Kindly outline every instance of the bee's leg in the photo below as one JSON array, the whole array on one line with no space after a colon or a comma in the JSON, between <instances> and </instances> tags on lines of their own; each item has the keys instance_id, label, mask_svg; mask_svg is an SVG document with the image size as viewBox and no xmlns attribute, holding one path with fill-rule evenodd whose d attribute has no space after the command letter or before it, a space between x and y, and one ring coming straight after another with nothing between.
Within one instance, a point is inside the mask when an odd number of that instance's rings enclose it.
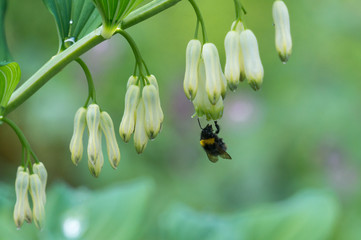
<instances>
[{"instance_id":1,"label":"bee's leg","mask_svg":"<svg viewBox=\"0 0 361 240\"><path fill-rule=\"evenodd\" d=\"M220 128L217 122L218 121L214 121L215 126L217 130L216 130L215 134L218 134L220 132Z\"/></svg>"},{"instance_id":2,"label":"bee's leg","mask_svg":"<svg viewBox=\"0 0 361 240\"><path fill-rule=\"evenodd\" d=\"M201 124L199 118L197 118L198 122L200 128L203 129L201 126Z\"/></svg>"}]
</instances>

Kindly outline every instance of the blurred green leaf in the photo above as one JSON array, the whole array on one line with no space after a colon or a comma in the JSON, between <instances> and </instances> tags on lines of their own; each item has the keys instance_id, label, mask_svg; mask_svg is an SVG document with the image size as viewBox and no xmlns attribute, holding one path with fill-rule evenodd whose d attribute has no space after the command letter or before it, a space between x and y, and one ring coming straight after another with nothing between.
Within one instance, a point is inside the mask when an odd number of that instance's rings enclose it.
<instances>
[{"instance_id":1,"label":"blurred green leaf","mask_svg":"<svg viewBox=\"0 0 361 240\"><path fill-rule=\"evenodd\" d=\"M6 65L0 66L0 108L5 109L8 102L20 79L21 75L21 73L19 65L15 62L11 62ZM0 110L0 116L1 114L1 109Z\"/></svg>"},{"instance_id":2,"label":"blurred green leaf","mask_svg":"<svg viewBox=\"0 0 361 240\"><path fill-rule=\"evenodd\" d=\"M175 204L167 210L160 219L160 228L162 239L167 240L197 240L201 239L214 240L239 240L244 239L240 236L237 236L238 233L234 230L232 225L222 217L206 213L197 212L184 205L179 204Z\"/></svg>"},{"instance_id":3,"label":"blurred green leaf","mask_svg":"<svg viewBox=\"0 0 361 240\"><path fill-rule=\"evenodd\" d=\"M335 199L330 195L321 191L304 191L285 201L264 207L260 207L253 210L229 216L219 216L206 213L200 213L185 206L177 204L167 210L161 218L160 229L163 239L172 240L212 239L213 240L223 239L272 240L305 240L318 240L329 239L333 231L338 216L339 206Z\"/></svg>"},{"instance_id":4,"label":"blurred green leaf","mask_svg":"<svg viewBox=\"0 0 361 240\"><path fill-rule=\"evenodd\" d=\"M45 5L48 9L53 15L55 19L58 30L60 45L59 49L63 50L68 47L74 42L81 38L96 28L101 25L101 18L94 5L91 0L79 0L75 1L69 0L43 0Z\"/></svg>"},{"instance_id":5,"label":"blurred green leaf","mask_svg":"<svg viewBox=\"0 0 361 240\"><path fill-rule=\"evenodd\" d=\"M261 207L239 215L231 217L230 219L234 226L238 230L240 234L246 234L246 239L259 240L267 239L268 240L305 240L317 240L330 239L339 213L339 205L332 195L321 191L312 191L310 190L299 193L287 200L271 206Z\"/></svg>"},{"instance_id":6,"label":"blurred green leaf","mask_svg":"<svg viewBox=\"0 0 361 240\"><path fill-rule=\"evenodd\" d=\"M7 45L5 31L4 26L6 9L7 7L7 0L0 0L0 65L2 65L7 62L11 61L12 58L11 58L9 50ZM0 91L1 89L1 84L0 86Z\"/></svg>"},{"instance_id":7,"label":"blurred green leaf","mask_svg":"<svg viewBox=\"0 0 361 240\"><path fill-rule=\"evenodd\" d=\"M6 185L0 185L0 193L7 193L0 195L0 239L50 239L54 240L73 239L84 239L88 240L97 239L105 239L109 240L116 239L138 239L145 220L146 213L150 206L149 205L150 196L154 190L154 183L148 179L142 179L118 186L110 187L104 190L94 191L82 188L78 189L73 189L63 184L55 184L48 193L46 209L46 222L43 231L38 231L33 224L24 224L19 232L17 231L12 218L13 205L15 201L15 196L8 194L13 190Z\"/></svg>"}]
</instances>

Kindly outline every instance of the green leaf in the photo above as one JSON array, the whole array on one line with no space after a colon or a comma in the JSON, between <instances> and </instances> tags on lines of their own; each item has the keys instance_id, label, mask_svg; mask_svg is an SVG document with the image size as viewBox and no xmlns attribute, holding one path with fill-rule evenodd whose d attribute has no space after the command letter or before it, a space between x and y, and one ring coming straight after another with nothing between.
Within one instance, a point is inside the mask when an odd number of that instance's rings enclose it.
<instances>
[{"instance_id":1,"label":"green leaf","mask_svg":"<svg viewBox=\"0 0 361 240\"><path fill-rule=\"evenodd\" d=\"M103 31L102 35L106 38L110 38L123 19L137 6L144 0L93 0L102 17L103 25Z\"/></svg>"},{"instance_id":2,"label":"green leaf","mask_svg":"<svg viewBox=\"0 0 361 240\"><path fill-rule=\"evenodd\" d=\"M1 66L0 67L0 105L1 109L6 107L9 100L16 87L19 82L21 75L20 67L19 66L16 62L12 62L5 65ZM2 113L0 109L0 116L1 114Z\"/></svg>"},{"instance_id":3,"label":"green leaf","mask_svg":"<svg viewBox=\"0 0 361 240\"><path fill-rule=\"evenodd\" d=\"M4 30L5 15L7 4L7 0L0 0L0 65L2 65L12 60L12 58L9 51L6 40L5 29Z\"/></svg>"},{"instance_id":4,"label":"green leaf","mask_svg":"<svg viewBox=\"0 0 361 240\"><path fill-rule=\"evenodd\" d=\"M148 179L141 179L124 184L121 184L101 190L95 191L83 188L74 189L62 183L53 184L47 194L45 227L42 231L38 231L33 224L24 224L18 232L12 218L12 213L15 202L14 187L0 184L0 193L8 193L0 195L0 239L54 240L75 239L98 240L98 239L117 240L122 239L131 240L140 239L141 229L144 229L146 215L150 208L150 198L154 190L154 182ZM7 196L10 192L13 196Z\"/></svg>"},{"instance_id":5,"label":"green leaf","mask_svg":"<svg viewBox=\"0 0 361 240\"><path fill-rule=\"evenodd\" d=\"M207 213L198 212L186 206L177 204L166 210L160 219L160 232L163 238L169 240L193 240L204 239L221 240L225 239L230 240L235 239L239 240L243 239L252 240L306 240L325 240L330 239L334 230L339 212L339 206L333 195L322 191L307 190L295 195L289 199L278 203L260 207L244 212L233 214L227 216Z\"/></svg>"},{"instance_id":6,"label":"green leaf","mask_svg":"<svg viewBox=\"0 0 361 240\"><path fill-rule=\"evenodd\" d=\"M257 240L291 240L325 240L330 239L334 230L339 212L339 205L333 195L322 191L308 190L297 194L289 199L274 205L262 207L231 217L231 222L240 234L246 234L246 239Z\"/></svg>"},{"instance_id":7,"label":"green leaf","mask_svg":"<svg viewBox=\"0 0 361 240\"><path fill-rule=\"evenodd\" d=\"M96 28L100 26L101 22L101 18L94 5L91 0L75 0L77 1L69 0L43 0L45 5L52 14L54 16L58 30L59 39L60 43L59 51L63 50L70 46L75 42Z\"/></svg>"},{"instance_id":8,"label":"green leaf","mask_svg":"<svg viewBox=\"0 0 361 240\"><path fill-rule=\"evenodd\" d=\"M201 239L214 240L239 240L244 239L240 236L237 236L237 233L231 224L223 218L214 214L197 212L184 205L179 204L175 204L167 210L160 219L160 228L163 239L172 240L197 240Z\"/></svg>"}]
</instances>

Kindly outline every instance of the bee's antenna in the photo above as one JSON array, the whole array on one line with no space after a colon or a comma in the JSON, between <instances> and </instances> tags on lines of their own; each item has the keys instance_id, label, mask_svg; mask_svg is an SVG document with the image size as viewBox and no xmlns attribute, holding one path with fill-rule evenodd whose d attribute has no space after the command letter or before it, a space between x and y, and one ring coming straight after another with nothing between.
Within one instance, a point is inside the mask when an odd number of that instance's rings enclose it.
<instances>
[{"instance_id":1,"label":"bee's antenna","mask_svg":"<svg viewBox=\"0 0 361 240\"><path fill-rule=\"evenodd\" d=\"M220 132L220 128L217 122L218 121L214 121L215 126L217 130L216 131L215 133L218 134Z\"/></svg>"},{"instance_id":2,"label":"bee's antenna","mask_svg":"<svg viewBox=\"0 0 361 240\"><path fill-rule=\"evenodd\" d=\"M197 118L198 122L200 128L203 129L201 126L201 124L199 118Z\"/></svg>"}]
</instances>

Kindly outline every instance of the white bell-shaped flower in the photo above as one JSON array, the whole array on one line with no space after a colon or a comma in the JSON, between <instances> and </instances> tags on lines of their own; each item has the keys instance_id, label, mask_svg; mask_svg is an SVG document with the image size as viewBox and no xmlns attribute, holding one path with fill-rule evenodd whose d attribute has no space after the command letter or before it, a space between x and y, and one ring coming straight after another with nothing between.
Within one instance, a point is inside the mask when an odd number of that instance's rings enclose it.
<instances>
[{"instance_id":1,"label":"white bell-shaped flower","mask_svg":"<svg viewBox=\"0 0 361 240\"><path fill-rule=\"evenodd\" d=\"M215 105L218 101L221 95L224 97L226 90L226 84L221 67L217 47L212 43L207 43L203 45L202 56L204 62L206 77L206 91L210 102Z\"/></svg>"},{"instance_id":2,"label":"white bell-shaped flower","mask_svg":"<svg viewBox=\"0 0 361 240\"><path fill-rule=\"evenodd\" d=\"M31 174L29 178L29 191L32 198L33 208L33 220L35 224L38 229L42 229L44 223L45 217L45 212L43 200L42 188L42 184L40 178L37 174Z\"/></svg>"},{"instance_id":3,"label":"white bell-shaped flower","mask_svg":"<svg viewBox=\"0 0 361 240\"><path fill-rule=\"evenodd\" d=\"M290 30L290 24L289 15L287 7L284 2L280 0L276 0L273 4L273 9L272 9L275 28L275 40L276 50L278 51L280 58L282 62L286 63L291 54L292 50L292 42Z\"/></svg>"},{"instance_id":4,"label":"white bell-shaped flower","mask_svg":"<svg viewBox=\"0 0 361 240\"><path fill-rule=\"evenodd\" d=\"M198 80L199 78L199 86L197 94L195 98L192 103L193 103L195 110L195 114L199 117L206 116L207 120L216 120L222 117L223 113L223 102L222 98L219 98L216 104L214 105L210 103L206 90L206 72L203 60L202 59L200 60L198 73L199 75Z\"/></svg>"},{"instance_id":5,"label":"white bell-shaped flower","mask_svg":"<svg viewBox=\"0 0 361 240\"><path fill-rule=\"evenodd\" d=\"M126 92L125 99L124 113L123 116L119 129L119 133L124 142L128 142L130 138L132 133L134 132L135 120L136 109L139 101L140 89L141 88L137 85L130 85Z\"/></svg>"},{"instance_id":6,"label":"white bell-shaped flower","mask_svg":"<svg viewBox=\"0 0 361 240\"><path fill-rule=\"evenodd\" d=\"M23 167L19 167L17 173L15 183L16 202L15 204L13 216L14 218L14 222L19 230L22 225L24 221L24 220L31 221L32 216L29 216L29 208L30 210L30 215L32 215L30 207L28 200L29 177L29 174L26 170L25 172Z\"/></svg>"},{"instance_id":7,"label":"white bell-shaped flower","mask_svg":"<svg viewBox=\"0 0 361 240\"><path fill-rule=\"evenodd\" d=\"M75 115L74 122L74 129L70 144L71 159L74 164L77 165L81 159L82 158L83 150L83 135L86 125L86 114L87 110L83 107L82 107L77 110L77 111Z\"/></svg>"},{"instance_id":8,"label":"white bell-shaped flower","mask_svg":"<svg viewBox=\"0 0 361 240\"><path fill-rule=\"evenodd\" d=\"M134 134L134 142L135 148L138 154L142 153L146 147L147 143L149 139L145 130L145 113L144 104L142 100L141 100L138 105L137 109L136 120L136 124Z\"/></svg>"},{"instance_id":9,"label":"white bell-shaped flower","mask_svg":"<svg viewBox=\"0 0 361 240\"><path fill-rule=\"evenodd\" d=\"M185 75L183 84L184 90L186 96L189 100L193 100L195 97L197 92L198 84L198 66L201 55L202 46L200 41L196 39L191 39L187 46L186 53L186 64Z\"/></svg>"},{"instance_id":10,"label":"white bell-shaped flower","mask_svg":"<svg viewBox=\"0 0 361 240\"><path fill-rule=\"evenodd\" d=\"M119 163L120 159L120 153L119 149L115 135L113 122L111 118L107 112L103 111L104 112L101 112L100 120L100 124L101 128L106 140L107 149L108 157L110 163L113 168L116 169Z\"/></svg>"},{"instance_id":11,"label":"white bell-shaped flower","mask_svg":"<svg viewBox=\"0 0 361 240\"><path fill-rule=\"evenodd\" d=\"M46 202L46 193L47 175L48 177L47 171L43 163L41 162L33 164L33 172L38 175L41 181L42 187L42 198L44 205Z\"/></svg>"},{"instance_id":12,"label":"white bell-shaped flower","mask_svg":"<svg viewBox=\"0 0 361 240\"><path fill-rule=\"evenodd\" d=\"M251 30L248 29L241 32L240 36L240 40L244 61L245 70L245 74L249 84L255 90L259 90L263 82L264 72L260 57L259 52L257 40L255 36Z\"/></svg>"}]
</instances>

